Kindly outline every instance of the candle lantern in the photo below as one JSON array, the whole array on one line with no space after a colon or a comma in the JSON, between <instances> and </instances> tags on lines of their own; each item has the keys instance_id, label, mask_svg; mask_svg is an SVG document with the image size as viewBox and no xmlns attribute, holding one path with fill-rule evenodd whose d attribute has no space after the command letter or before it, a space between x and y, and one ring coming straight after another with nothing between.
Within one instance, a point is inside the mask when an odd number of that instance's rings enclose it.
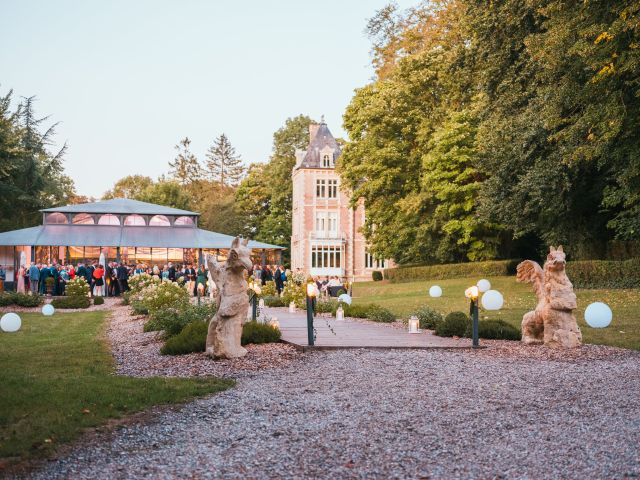
<instances>
[{"instance_id":1,"label":"candle lantern","mask_svg":"<svg viewBox=\"0 0 640 480\"><path fill-rule=\"evenodd\" d=\"M260 298L259 301L259 307L260 309L264 309L265 305L264 299L262 298Z\"/></svg>"},{"instance_id":2,"label":"candle lantern","mask_svg":"<svg viewBox=\"0 0 640 480\"><path fill-rule=\"evenodd\" d=\"M279 329L280 327L279 321L278 321L277 317L271 317L270 324L274 329L277 328Z\"/></svg>"},{"instance_id":3,"label":"candle lantern","mask_svg":"<svg viewBox=\"0 0 640 480\"><path fill-rule=\"evenodd\" d=\"M417 317L412 315L409 319L409 333L413 334L417 334L420 333L419 330L419 321Z\"/></svg>"},{"instance_id":4,"label":"candle lantern","mask_svg":"<svg viewBox=\"0 0 640 480\"><path fill-rule=\"evenodd\" d=\"M342 305L340 305L336 311L336 320L339 321L343 321L344 319L344 311L342 307Z\"/></svg>"},{"instance_id":5,"label":"candle lantern","mask_svg":"<svg viewBox=\"0 0 640 480\"><path fill-rule=\"evenodd\" d=\"M289 305L289 313L295 313L296 311L296 307L295 302L291 301Z\"/></svg>"}]
</instances>

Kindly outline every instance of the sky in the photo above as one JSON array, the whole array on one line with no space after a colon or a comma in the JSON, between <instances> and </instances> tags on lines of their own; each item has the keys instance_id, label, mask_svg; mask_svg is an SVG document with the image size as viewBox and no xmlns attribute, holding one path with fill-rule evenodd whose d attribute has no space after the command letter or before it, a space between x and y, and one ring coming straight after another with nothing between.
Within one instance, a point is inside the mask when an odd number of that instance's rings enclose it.
<instances>
[{"instance_id":1,"label":"sky","mask_svg":"<svg viewBox=\"0 0 640 480\"><path fill-rule=\"evenodd\" d=\"M138 173L155 178L168 171L168 164L175 156L174 146L187 135L192 141L191 149L202 162L207 148L224 131L246 164L267 161L271 151L273 134L290 117L303 113L317 120L322 115L335 136L347 137L342 128L342 115L355 90L372 79L370 42L364 31L367 20L388 0L308 1L301 0L225 1L221 0L127 1L60 1L0 0L0 96L13 89L15 97L36 95L36 113L58 123L56 141L69 144L65 164L66 173L74 179L78 194L99 197L120 178ZM402 9L411 6L415 1L396 1Z\"/></svg>"}]
</instances>

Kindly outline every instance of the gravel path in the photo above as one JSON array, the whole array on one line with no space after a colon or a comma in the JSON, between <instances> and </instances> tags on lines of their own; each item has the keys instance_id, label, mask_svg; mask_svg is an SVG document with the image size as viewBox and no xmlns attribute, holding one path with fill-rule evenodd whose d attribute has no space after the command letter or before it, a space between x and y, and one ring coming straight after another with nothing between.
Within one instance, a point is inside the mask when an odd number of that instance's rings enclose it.
<instances>
[{"instance_id":1,"label":"gravel path","mask_svg":"<svg viewBox=\"0 0 640 480\"><path fill-rule=\"evenodd\" d=\"M497 342L484 351L377 351L351 350L312 353L278 368L244 375L234 389L157 415L153 420L135 423L91 439L33 474L33 478L77 478L82 479L157 478L498 478L623 478L640 476L640 353L588 345L566 358L548 359L539 348L533 359L525 358L516 342L508 346Z\"/></svg>"}]
</instances>

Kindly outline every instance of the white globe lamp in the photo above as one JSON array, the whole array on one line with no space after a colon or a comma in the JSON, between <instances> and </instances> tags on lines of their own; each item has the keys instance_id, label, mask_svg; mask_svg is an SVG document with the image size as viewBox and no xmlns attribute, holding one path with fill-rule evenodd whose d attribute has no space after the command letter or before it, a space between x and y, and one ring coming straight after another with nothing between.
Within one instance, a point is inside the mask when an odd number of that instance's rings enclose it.
<instances>
[{"instance_id":1,"label":"white globe lamp","mask_svg":"<svg viewBox=\"0 0 640 480\"><path fill-rule=\"evenodd\" d=\"M19 330L21 326L21 318L16 313L10 312L12 313L7 313L3 315L0 319L0 329L5 332L15 332Z\"/></svg>"},{"instance_id":2,"label":"white globe lamp","mask_svg":"<svg viewBox=\"0 0 640 480\"><path fill-rule=\"evenodd\" d=\"M594 302L587 306L584 315L586 323L593 328L604 328L610 325L612 318L612 311L608 305L602 302Z\"/></svg>"},{"instance_id":3,"label":"white globe lamp","mask_svg":"<svg viewBox=\"0 0 640 480\"><path fill-rule=\"evenodd\" d=\"M55 309L52 304L47 304L42 307L42 314L46 316L51 316L55 313Z\"/></svg>"},{"instance_id":4,"label":"white globe lamp","mask_svg":"<svg viewBox=\"0 0 640 480\"><path fill-rule=\"evenodd\" d=\"M480 292L484 293L490 290L491 288L491 283L486 279L482 279L477 282L477 286Z\"/></svg>"},{"instance_id":5,"label":"white globe lamp","mask_svg":"<svg viewBox=\"0 0 640 480\"><path fill-rule=\"evenodd\" d=\"M502 308L504 301L502 294L496 290L487 290L482 296L481 301L482 307L486 310L499 310Z\"/></svg>"},{"instance_id":6,"label":"white globe lamp","mask_svg":"<svg viewBox=\"0 0 640 480\"><path fill-rule=\"evenodd\" d=\"M430 287L429 291L429 295L434 298L436 298L441 297L443 292L441 287L437 285L434 285Z\"/></svg>"}]
</instances>

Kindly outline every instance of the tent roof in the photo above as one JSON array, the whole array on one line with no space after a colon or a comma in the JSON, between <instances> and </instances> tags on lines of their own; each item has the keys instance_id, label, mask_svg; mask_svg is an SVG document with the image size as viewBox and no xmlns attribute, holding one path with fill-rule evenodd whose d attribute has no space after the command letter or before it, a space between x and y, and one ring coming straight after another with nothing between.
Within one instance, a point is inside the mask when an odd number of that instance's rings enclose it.
<instances>
[{"instance_id":1,"label":"tent roof","mask_svg":"<svg viewBox=\"0 0 640 480\"><path fill-rule=\"evenodd\" d=\"M190 227L136 226L76 225L58 225L50 224L40 226L0 233L0 246L16 246L21 245L44 246L86 246L184 248L214 248L229 249L234 238L233 236ZM250 240L249 247L256 249L272 249L283 250L284 247Z\"/></svg>"},{"instance_id":2,"label":"tent roof","mask_svg":"<svg viewBox=\"0 0 640 480\"><path fill-rule=\"evenodd\" d=\"M47 212L78 213L128 214L154 215L186 215L195 216L200 214L198 213L155 204L124 198L116 198L114 199L88 203L49 208L40 211Z\"/></svg>"}]
</instances>

